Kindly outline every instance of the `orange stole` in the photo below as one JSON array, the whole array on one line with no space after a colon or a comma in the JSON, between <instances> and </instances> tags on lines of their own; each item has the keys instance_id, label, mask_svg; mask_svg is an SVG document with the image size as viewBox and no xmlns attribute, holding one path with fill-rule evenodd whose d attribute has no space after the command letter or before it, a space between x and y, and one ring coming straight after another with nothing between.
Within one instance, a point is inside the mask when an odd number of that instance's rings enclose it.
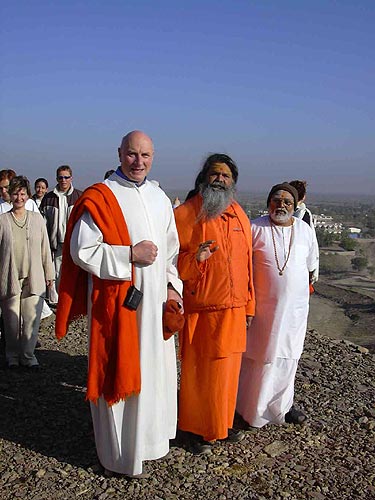
<instances>
[{"instance_id":1,"label":"orange stole","mask_svg":"<svg viewBox=\"0 0 375 500\"><path fill-rule=\"evenodd\" d=\"M122 305L131 281L100 279L93 276L89 363L86 399L96 402L101 395L110 405L140 392L141 384L139 344L136 312L126 309ZM123 214L115 196L105 184L100 183L89 187L77 201L69 219L64 243L62 268L55 331L57 338L61 339L65 335L72 320L87 313L87 273L73 262L70 253L70 242L74 225L85 211L89 212L95 223L102 232L104 242L110 245L130 246L131 241Z\"/></svg>"}]
</instances>

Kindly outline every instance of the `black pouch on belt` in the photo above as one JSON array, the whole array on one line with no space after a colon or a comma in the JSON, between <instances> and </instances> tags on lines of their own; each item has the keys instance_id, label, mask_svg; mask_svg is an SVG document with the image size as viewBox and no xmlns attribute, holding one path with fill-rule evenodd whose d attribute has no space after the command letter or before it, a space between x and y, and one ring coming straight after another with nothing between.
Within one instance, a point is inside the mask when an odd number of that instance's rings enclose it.
<instances>
[{"instance_id":1,"label":"black pouch on belt","mask_svg":"<svg viewBox=\"0 0 375 500\"><path fill-rule=\"evenodd\" d=\"M129 288L123 304L124 307L126 307L131 310L136 310L138 307L142 299L143 295L144 294L133 285L132 284Z\"/></svg>"}]
</instances>

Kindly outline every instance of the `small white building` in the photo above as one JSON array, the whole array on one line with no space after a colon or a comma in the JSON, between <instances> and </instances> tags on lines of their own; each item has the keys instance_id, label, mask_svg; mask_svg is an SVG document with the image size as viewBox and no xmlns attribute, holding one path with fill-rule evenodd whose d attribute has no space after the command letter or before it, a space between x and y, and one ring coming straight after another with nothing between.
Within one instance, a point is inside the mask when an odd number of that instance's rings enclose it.
<instances>
[{"instance_id":1,"label":"small white building","mask_svg":"<svg viewBox=\"0 0 375 500\"><path fill-rule=\"evenodd\" d=\"M329 233L337 234L341 234L344 228L343 227L342 223L336 222L334 221L332 216L326 216L325 214L315 215L314 213L313 217L313 221L315 228L318 228L323 230Z\"/></svg>"},{"instance_id":2,"label":"small white building","mask_svg":"<svg viewBox=\"0 0 375 500\"><path fill-rule=\"evenodd\" d=\"M358 234L358 236L361 232L361 229L359 228L354 227L351 227L347 228L347 231L352 234Z\"/></svg>"}]
</instances>

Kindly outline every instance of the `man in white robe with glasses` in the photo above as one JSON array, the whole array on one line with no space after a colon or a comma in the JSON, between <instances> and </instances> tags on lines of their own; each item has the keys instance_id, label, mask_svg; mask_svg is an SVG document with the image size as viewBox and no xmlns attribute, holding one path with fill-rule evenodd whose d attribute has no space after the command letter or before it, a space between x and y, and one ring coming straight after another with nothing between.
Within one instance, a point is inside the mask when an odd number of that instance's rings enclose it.
<instances>
[{"instance_id":1,"label":"man in white robe with glasses","mask_svg":"<svg viewBox=\"0 0 375 500\"><path fill-rule=\"evenodd\" d=\"M262 427L268 423L288 423L301 424L307 419L306 415L293 405L294 397L294 381L306 334L309 305L309 285L313 272L318 264L318 252L315 234L308 225L292 215L297 206L298 196L296 189L286 182L272 187L267 199L268 215L252 220L254 286L257 299L255 316L247 332L247 350L243 353L236 411L251 427Z\"/></svg>"}]
</instances>

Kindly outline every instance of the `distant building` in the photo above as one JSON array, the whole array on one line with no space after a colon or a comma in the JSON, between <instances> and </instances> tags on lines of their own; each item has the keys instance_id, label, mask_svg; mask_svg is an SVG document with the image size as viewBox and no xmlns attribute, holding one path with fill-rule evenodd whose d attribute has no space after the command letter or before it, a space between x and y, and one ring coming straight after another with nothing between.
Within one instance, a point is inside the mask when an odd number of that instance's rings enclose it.
<instances>
[{"instance_id":1,"label":"distant building","mask_svg":"<svg viewBox=\"0 0 375 500\"><path fill-rule=\"evenodd\" d=\"M348 233L348 237L356 239L356 238L360 238L361 229L359 228L354 227L351 227L347 228Z\"/></svg>"},{"instance_id":2,"label":"distant building","mask_svg":"<svg viewBox=\"0 0 375 500\"><path fill-rule=\"evenodd\" d=\"M315 228L318 228L323 230L329 233L336 234L341 234L344 229L342 223L336 222L334 221L332 216L327 216L324 214L317 215L313 214L313 221Z\"/></svg>"}]
</instances>

